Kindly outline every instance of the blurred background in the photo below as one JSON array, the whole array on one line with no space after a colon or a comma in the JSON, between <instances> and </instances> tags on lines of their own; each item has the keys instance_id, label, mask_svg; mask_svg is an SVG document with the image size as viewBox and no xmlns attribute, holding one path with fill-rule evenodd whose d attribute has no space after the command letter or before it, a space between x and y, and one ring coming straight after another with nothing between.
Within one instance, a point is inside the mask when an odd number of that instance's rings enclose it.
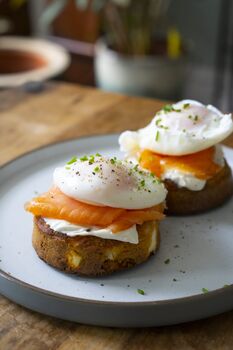
<instances>
[{"instance_id":1,"label":"blurred background","mask_svg":"<svg viewBox=\"0 0 233 350\"><path fill-rule=\"evenodd\" d=\"M185 98L192 98L207 103L211 103L226 111L233 111L233 1L229 0L34 0L0 0L0 88L2 89L34 81L54 79L91 86L97 86L101 89L129 94L159 98L170 100Z\"/></svg>"}]
</instances>

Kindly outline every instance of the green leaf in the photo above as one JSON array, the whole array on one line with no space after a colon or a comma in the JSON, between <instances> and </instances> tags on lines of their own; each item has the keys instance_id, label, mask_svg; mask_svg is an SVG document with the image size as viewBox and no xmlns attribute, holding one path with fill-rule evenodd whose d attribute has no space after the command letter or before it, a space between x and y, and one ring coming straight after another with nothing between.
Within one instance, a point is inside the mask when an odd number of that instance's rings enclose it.
<instances>
[{"instance_id":1,"label":"green leaf","mask_svg":"<svg viewBox=\"0 0 233 350\"><path fill-rule=\"evenodd\" d=\"M53 22L57 16L61 13L65 6L67 2L67 0L55 0L48 5L43 13L40 18L40 21L42 25L46 25L47 26Z\"/></svg>"}]
</instances>

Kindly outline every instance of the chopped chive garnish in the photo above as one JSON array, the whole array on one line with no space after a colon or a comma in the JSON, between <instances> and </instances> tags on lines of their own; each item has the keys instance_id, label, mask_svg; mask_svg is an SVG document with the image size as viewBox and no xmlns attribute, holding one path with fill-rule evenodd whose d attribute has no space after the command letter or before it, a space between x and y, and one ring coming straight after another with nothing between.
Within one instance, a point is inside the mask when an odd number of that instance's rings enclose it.
<instances>
[{"instance_id":1,"label":"chopped chive garnish","mask_svg":"<svg viewBox=\"0 0 233 350\"><path fill-rule=\"evenodd\" d=\"M69 166L65 166L65 169L70 170L71 168Z\"/></svg>"},{"instance_id":2,"label":"chopped chive garnish","mask_svg":"<svg viewBox=\"0 0 233 350\"><path fill-rule=\"evenodd\" d=\"M75 156L71 158L66 164L68 165L72 164L77 161L77 156L76 158Z\"/></svg>"},{"instance_id":3,"label":"chopped chive garnish","mask_svg":"<svg viewBox=\"0 0 233 350\"><path fill-rule=\"evenodd\" d=\"M170 112L174 111L175 112L181 112L181 109L175 109L172 105L168 104L169 105L165 105L162 109L163 111L167 113Z\"/></svg>"},{"instance_id":4,"label":"chopped chive garnish","mask_svg":"<svg viewBox=\"0 0 233 350\"><path fill-rule=\"evenodd\" d=\"M194 120L197 121L198 121L199 118L198 115L195 115Z\"/></svg>"},{"instance_id":5,"label":"chopped chive garnish","mask_svg":"<svg viewBox=\"0 0 233 350\"><path fill-rule=\"evenodd\" d=\"M144 179L140 181L140 184L143 188L145 185L145 180Z\"/></svg>"},{"instance_id":6,"label":"chopped chive garnish","mask_svg":"<svg viewBox=\"0 0 233 350\"><path fill-rule=\"evenodd\" d=\"M94 169L95 172L99 172L100 170L100 169L97 165Z\"/></svg>"},{"instance_id":7,"label":"chopped chive garnish","mask_svg":"<svg viewBox=\"0 0 233 350\"><path fill-rule=\"evenodd\" d=\"M112 158L110 160L111 164L115 164L116 163L116 159Z\"/></svg>"},{"instance_id":8,"label":"chopped chive garnish","mask_svg":"<svg viewBox=\"0 0 233 350\"><path fill-rule=\"evenodd\" d=\"M95 160L94 156L92 155L90 155L88 161L89 159L89 164L93 164Z\"/></svg>"},{"instance_id":9,"label":"chopped chive garnish","mask_svg":"<svg viewBox=\"0 0 233 350\"><path fill-rule=\"evenodd\" d=\"M83 156L79 159L82 161L87 161L88 159L88 157L87 156Z\"/></svg>"},{"instance_id":10,"label":"chopped chive garnish","mask_svg":"<svg viewBox=\"0 0 233 350\"><path fill-rule=\"evenodd\" d=\"M136 171L138 170L138 166L140 165L136 164L133 169Z\"/></svg>"},{"instance_id":11,"label":"chopped chive garnish","mask_svg":"<svg viewBox=\"0 0 233 350\"><path fill-rule=\"evenodd\" d=\"M96 153L96 157L101 157L101 154L100 153Z\"/></svg>"},{"instance_id":12,"label":"chopped chive garnish","mask_svg":"<svg viewBox=\"0 0 233 350\"><path fill-rule=\"evenodd\" d=\"M155 139L156 141L157 142L158 142L160 134L158 130L157 130Z\"/></svg>"},{"instance_id":13,"label":"chopped chive garnish","mask_svg":"<svg viewBox=\"0 0 233 350\"><path fill-rule=\"evenodd\" d=\"M183 106L184 109L188 108L190 105L190 103L185 103Z\"/></svg>"},{"instance_id":14,"label":"chopped chive garnish","mask_svg":"<svg viewBox=\"0 0 233 350\"><path fill-rule=\"evenodd\" d=\"M158 178L157 178L153 180L153 183L159 184L163 182Z\"/></svg>"},{"instance_id":15,"label":"chopped chive garnish","mask_svg":"<svg viewBox=\"0 0 233 350\"><path fill-rule=\"evenodd\" d=\"M145 294L144 290L140 289L137 289L138 294L145 295Z\"/></svg>"},{"instance_id":16,"label":"chopped chive garnish","mask_svg":"<svg viewBox=\"0 0 233 350\"><path fill-rule=\"evenodd\" d=\"M161 119L157 119L155 123L157 127L159 124L162 120L163 119Z\"/></svg>"},{"instance_id":17,"label":"chopped chive garnish","mask_svg":"<svg viewBox=\"0 0 233 350\"><path fill-rule=\"evenodd\" d=\"M192 119L192 115L189 115L188 118L191 119Z\"/></svg>"},{"instance_id":18,"label":"chopped chive garnish","mask_svg":"<svg viewBox=\"0 0 233 350\"><path fill-rule=\"evenodd\" d=\"M165 264L169 264L170 263L170 259L169 258L164 261Z\"/></svg>"},{"instance_id":19,"label":"chopped chive garnish","mask_svg":"<svg viewBox=\"0 0 233 350\"><path fill-rule=\"evenodd\" d=\"M172 105L168 105L170 104L166 105L161 109L166 112L170 112L174 110L173 109Z\"/></svg>"},{"instance_id":20,"label":"chopped chive garnish","mask_svg":"<svg viewBox=\"0 0 233 350\"><path fill-rule=\"evenodd\" d=\"M208 293L210 291L206 288L202 288L202 292L204 293Z\"/></svg>"}]
</instances>

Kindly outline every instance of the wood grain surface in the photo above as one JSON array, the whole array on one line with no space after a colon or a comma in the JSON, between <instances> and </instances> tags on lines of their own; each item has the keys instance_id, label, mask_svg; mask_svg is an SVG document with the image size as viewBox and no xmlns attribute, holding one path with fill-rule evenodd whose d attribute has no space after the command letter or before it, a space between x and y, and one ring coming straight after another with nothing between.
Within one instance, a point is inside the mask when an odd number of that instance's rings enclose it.
<instances>
[{"instance_id":1,"label":"wood grain surface","mask_svg":"<svg viewBox=\"0 0 233 350\"><path fill-rule=\"evenodd\" d=\"M111 94L92 89L66 84L57 84L49 83L41 93L29 93L21 89L17 89L6 91L0 93L0 165L30 150L46 144L70 138L93 134L101 134L121 131L125 129L136 129L145 125L165 102ZM224 350L233 349L233 311L204 320L176 326L144 329L118 329L87 326L59 320L30 311L11 302L0 296L0 350L45 350L49 349L66 350L98 350L102 349L119 350L142 350L146 349L161 350L166 349L191 350L196 349L205 350L209 349ZM225 143L233 147L233 137L229 137Z\"/></svg>"}]
</instances>

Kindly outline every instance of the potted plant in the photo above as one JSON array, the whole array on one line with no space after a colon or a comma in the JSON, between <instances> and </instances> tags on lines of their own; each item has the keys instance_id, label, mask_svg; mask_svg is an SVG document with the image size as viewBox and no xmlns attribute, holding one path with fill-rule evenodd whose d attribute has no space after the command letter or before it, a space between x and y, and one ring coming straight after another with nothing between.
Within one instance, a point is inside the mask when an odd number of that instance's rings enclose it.
<instances>
[{"instance_id":1,"label":"potted plant","mask_svg":"<svg viewBox=\"0 0 233 350\"><path fill-rule=\"evenodd\" d=\"M117 91L125 93L140 95L152 96L164 98L178 98L180 94L185 77L185 55L182 42L178 32L174 29L169 29L167 23L166 14L171 0L76 0L77 6L82 9L91 8L95 11L99 12L102 20L101 33L105 34L96 42L95 59L95 73L97 85L106 90ZM59 13L66 4L66 0L52 0L49 4L42 17L44 23L50 23Z\"/></svg>"}]
</instances>

